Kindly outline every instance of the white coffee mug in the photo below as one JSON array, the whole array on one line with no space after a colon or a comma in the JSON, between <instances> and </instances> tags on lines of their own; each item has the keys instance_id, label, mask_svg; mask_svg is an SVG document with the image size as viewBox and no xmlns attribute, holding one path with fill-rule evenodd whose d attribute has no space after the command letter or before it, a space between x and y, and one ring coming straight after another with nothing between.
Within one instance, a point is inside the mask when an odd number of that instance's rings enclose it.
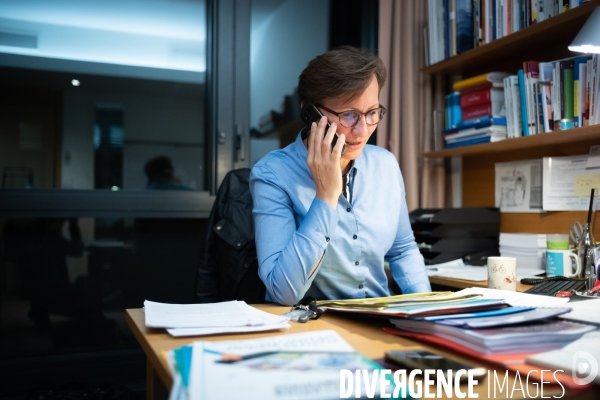
<instances>
[{"instance_id":1,"label":"white coffee mug","mask_svg":"<svg viewBox=\"0 0 600 400\"><path fill-rule=\"evenodd\" d=\"M516 269L516 258L512 257L488 257L487 261L488 275L488 287L494 289L498 289L512 291L516 291L517 286Z\"/></svg>"},{"instance_id":2,"label":"white coffee mug","mask_svg":"<svg viewBox=\"0 0 600 400\"><path fill-rule=\"evenodd\" d=\"M547 277L554 276L577 277L581 271L581 267L579 259L576 254L574 254L572 250L549 250L546 251L546 271Z\"/></svg>"}]
</instances>

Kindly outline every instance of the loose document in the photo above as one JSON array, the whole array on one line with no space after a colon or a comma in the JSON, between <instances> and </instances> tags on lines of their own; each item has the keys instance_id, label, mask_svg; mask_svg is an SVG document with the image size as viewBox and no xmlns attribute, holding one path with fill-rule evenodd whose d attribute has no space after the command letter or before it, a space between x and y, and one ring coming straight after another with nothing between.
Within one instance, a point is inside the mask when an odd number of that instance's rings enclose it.
<instances>
[{"instance_id":1,"label":"loose document","mask_svg":"<svg viewBox=\"0 0 600 400\"><path fill-rule=\"evenodd\" d=\"M171 398L197 400L224 398L255 399L267 400L272 399L325 399L340 398L340 370L344 369L349 371L364 370L369 371L382 368L355 351L339 334L332 330L324 330L246 340L207 342L198 341L193 343L192 349L189 388L173 388L177 392L185 395ZM239 355L239 361L223 361L225 355ZM372 392L371 397L379 395L379 382L371 387Z\"/></svg>"},{"instance_id":2,"label":"loose document","mask_svg":"<svg viewBox=\"0 0 600 400\"><path fill-rule=\"evenodd\" d=\"M145 321L147 327L156 328L165 328L173 336L197 336L224 333L233 333L254 332L290 328L287 317L278 316L262 311L250 306L243 301L232 301L219 303L199 304L170 304L154 302L146 300L144 303Z\"/></svg>"}]
</instances>

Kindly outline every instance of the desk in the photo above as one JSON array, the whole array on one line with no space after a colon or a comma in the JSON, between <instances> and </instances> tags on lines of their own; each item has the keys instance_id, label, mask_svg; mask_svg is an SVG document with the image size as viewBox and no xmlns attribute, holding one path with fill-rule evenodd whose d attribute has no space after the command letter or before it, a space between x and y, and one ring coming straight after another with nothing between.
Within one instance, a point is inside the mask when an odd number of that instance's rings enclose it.
<instances>
[{"instance_id":1,"label":"desk","mask_svg":"<svg viewBox=\"0 0 600 400\"><path fill-rule=\"evenodd\" d=\"M145 353L147 357L147 370L146 395L147 399L154 399L158 395L167 393L164 388L169 389L172 384L172 378L167 366L160 355L162 351L179 347L197 340L213 341L218 340L242 340L319 330L332 329L339 333L351 346L364 355L372 359L383 359L385 351L392 350L422 349L427 347L408 339L394 336L384 332L380 329L385 326L392 326L385 320L373 320L349 319L334 313L324 313L319 320L312 320L304 324L294 322L290 322L291 328L286 331L279 331L264 333L255 333L184 338L173 338L163 329L145 328L144 314L141 309L128 309L126 313L126 319L128 324ZM256 307L264 311L279 315L289 311L289 307L272 304L263 304ZM600 399L600 388L596 388L578 394L577 399ZM475 393L479 393L479 399L488 398L487 387L487 378L483 378L475 388ZM447 356L459 361L469 362L468 358L461 357L439 348L434 348L435 353ZM546 387L544 391L544 396L561 396L562 390L550 390ZM513 387L514 375L509 374L509 388ZM516 390L514 398L520 398L521 392ZM530 385L531 394L535 393L535 386ZM504 370L497 371L504 376ZM155 381L155 377L159 378L160 382ZM466 392L466 385L461 389ZM568 394L564 398L569 398Z\"/></svg>"}]
</instances>

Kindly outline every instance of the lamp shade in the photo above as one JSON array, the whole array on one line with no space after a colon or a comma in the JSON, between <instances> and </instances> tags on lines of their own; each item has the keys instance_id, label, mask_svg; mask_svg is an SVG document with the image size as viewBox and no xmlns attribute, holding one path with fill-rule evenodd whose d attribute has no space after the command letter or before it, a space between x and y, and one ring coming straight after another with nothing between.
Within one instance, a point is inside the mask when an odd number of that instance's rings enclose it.
<instances>
[{"instance_id":1,"label":"lamp shade","mask_svg":"<svg viewBox=\"0 0 600 400\"><path fill-rule=\"evenodd\" d=\"M573 41L568 47L571 51L587 53L600 53L600 7L596 7L579 32Z\"/></svg>"}]
</instances>

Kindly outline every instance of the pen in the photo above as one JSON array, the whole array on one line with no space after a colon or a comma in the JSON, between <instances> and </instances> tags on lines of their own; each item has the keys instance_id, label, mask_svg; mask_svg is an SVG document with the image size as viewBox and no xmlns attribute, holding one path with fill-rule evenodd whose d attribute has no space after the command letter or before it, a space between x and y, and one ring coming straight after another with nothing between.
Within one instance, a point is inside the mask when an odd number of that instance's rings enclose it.
<instances>
[{"instance_id":1,"label":"pen","mask_svg":"<svg viewBox=\"0 0 600 400\"><path fill-rule=\"evenodd\" d=\"M229 364L250 359L257 358L268 355L276 353L276 351L266 351L268 352L263 352L251 354L244 356L233 354L229 354L223 353L220 360L214 361L217 363L224 363Z\"/></svg>"}]
</instances>

